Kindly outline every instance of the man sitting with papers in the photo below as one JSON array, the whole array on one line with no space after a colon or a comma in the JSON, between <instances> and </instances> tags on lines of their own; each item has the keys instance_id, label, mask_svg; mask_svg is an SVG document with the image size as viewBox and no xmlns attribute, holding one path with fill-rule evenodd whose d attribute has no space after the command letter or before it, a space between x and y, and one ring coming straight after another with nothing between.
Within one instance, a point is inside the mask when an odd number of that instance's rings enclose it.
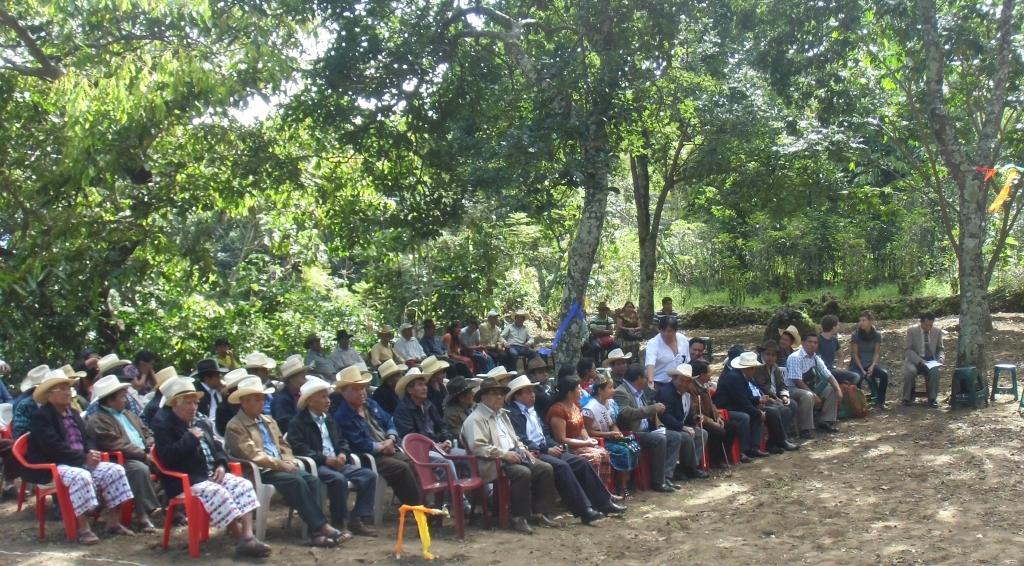
<instances>
[{"instance_id":1,"label":"man sitting with papers","mask_svg":"<svg viewBox=\"0 0 1024 566\"><path fill-rule=\"evenodd\" d=\"M903 390L903 405L912 405L916 377L923 374L926 378L927 395L929 407L938 408L937 400L939 375L939 369L944 361L943 332L939 329L934 327L935 315L929 312L925 312L920 317L919 325L912 326L907 330Z\"/></svg>"}]
</instances>

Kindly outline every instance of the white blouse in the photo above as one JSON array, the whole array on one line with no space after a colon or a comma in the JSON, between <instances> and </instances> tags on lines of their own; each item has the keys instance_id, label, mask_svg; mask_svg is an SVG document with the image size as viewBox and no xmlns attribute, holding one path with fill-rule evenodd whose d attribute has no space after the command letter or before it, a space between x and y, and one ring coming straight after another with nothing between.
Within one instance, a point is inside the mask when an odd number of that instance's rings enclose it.
<instances>
[{"instance_id":1,"label":"white blouse","mask_svg":"<svg viewBox=\"0 0 1024 566\"><path fill-rule=\"evenodd\" d=\"M673 353L672 349L665 343L660 333L647 344L645 355L645 367L654 366L654 381L661 383L671 382L671 377L666 373L681 364L689 362L689 339L681 332L677 332L675 336L677 354Z\"/></svg>"}]
</instances>

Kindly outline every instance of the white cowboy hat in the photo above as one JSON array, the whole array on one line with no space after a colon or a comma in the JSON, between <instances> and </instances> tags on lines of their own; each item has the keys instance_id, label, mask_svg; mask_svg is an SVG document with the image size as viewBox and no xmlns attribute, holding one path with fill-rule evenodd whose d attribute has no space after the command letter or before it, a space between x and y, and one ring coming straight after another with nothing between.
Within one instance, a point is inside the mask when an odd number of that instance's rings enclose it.
<instances>
[{"instance_id":1,"label":"white cowboy hat","mask_svg":"<svg viewBox=\"0 0 1024 566\"><path fill-rule=\"evenodd\" d=\"M744 352L733 359L730 363L730 367L737 369L761 367L763 364L758 360L755 352Z\"/></svg>"},{"instance_id":2,"label":"white cowboy hat","mask_svg":"<svg viewBox=\"0 0 1024 566\"><path fill-rule=\"evenodd\" d=\"M789 325L787 328L783 329L780 328L778 331L780 337L784 334L790 334L794 341L794 347L798 347L802 343L802 339L800 334L797 328L793 325Z\"/></svg>"},{"instance_id":3,"label":"white cowboy hat","mask_svg":"<svg viewBox=\"0 0 1024 566\"><path fill-rule=\"evenodd\" d=\"M676 375L693 378L693 372L692 367L689 363L685 363L679 365L674 368L668 370L666 374L675 376Z\"/></svg>"},{"instance_id":4,"label":"white cowboy hat","mask_svg":"<svg viewBox=\"0 0 1024 566\"><path fill-rule=\"evenodd\" d=\"M424 380L428 377L419 367L415 367L408 370L404 376L400 378L395 387L396 393L399 397L404 397L406 393L406 389L409 384L418 379Z\"/></svg>"},{"instance_id":5,"label":"white cowboy hat","mask_svg":"<svg viewBox=\"0 0 1024 566\"><path fill-rule=\"evenodd\" d=\"M161 389L163 397L161 400L161 406L172 405L179 399L189 396L193 396L198 399L204 396L204 392L196 390L194 380L186 377L177 376L168 380Z\"/></svg>"},{"instance_id":6,"label":"white cowboy hat","mask_svg":"<svg viewBox=\"0 0 1024 566\"><path fill-rule=\"evenodd\" d=\"M36 387L32 395L34 401L41 404L46 402L46 395L49 390L56 385L67 384L73 385L79 380L76 378L68 378L61 369L50 370Z\"/></svg>"},{"instance_id":7,"label":"white cowboy hat","mask_svg":"<svg viewBox=\"0 0 1024 566\"><path fill-rule=\"evenodd\" d=\"M239 404L242 397L255 394L266 395L274 393L275 389L271 387L264 387L261 379L258 376L250 375L239 381L236 391L232 392L228 399L229 403L234 404Z\"/></svg>"},{"instance_id":8,"label":"white cowboy hat","mask_svg":"<svg viewBox=\"0 0 1024 566\"><path fill-rule=\"evenodd\" d=\"M499 365L489 371L485 374L477 374L476 377L483 379L491 378L507 384L509 379L517 375L519 373L515 371L509 371L503 366Z\"/></svg>"},{"instance_id":9,"label":"white cowboy hat","mask_svg":"<svg viewBox=\"0 0 1024 566\"><path fill-rule=\"evenodd\" d=\"M406 322L407 323L402 323L399 328L399 332L404 331L409 329L413 329L415 328L413 324Z\"/></svg>"},{"instance_id":10,"label":"white cowboy hat","mask_svg":"<svg viewBox=\"0 0 1024 566\"><path fill-rule=\"evenodd\" d=\"M30 370L19 386L21 392L25 392L32 388L37 386L46 376L51 371L48 365L43 364Z\"/></svg>"},{"instance_id":11,"label":"white cowboy hat","mask_svg":"<svg viewBox=\"0 0 1024 566\"><path fill-rule=\"evenodd\" d=\"M155 373L156 386L159 390L163 384L167 382L167 380L174 377L178 377L176 370L173 366L169 366Z\"/></svg>"},{"instance_id":12,"label":"white cowboy hat","mask_svg":"<svg viewBox=\"0 0 1024 566\"><path fill-rule=\"evenodd\" d=\"M383 381L394 375L408 370L408 366L401 364L396 364L393 359L388 359L381 364L378 368L378 372L382 381Z\"/></svg>"},{"instance_id":13,"label":"white cowboy hat","mask_svg":"<svg viewBox=\"0 0 1024 566\"><path fill-rule=\"evenodd\" d=\"M116 354L108 354L108 355L101 357L98 362L98 369L99 373L104 374L111 370L131 364L129 360L120 359Z\"/></svg>"},{"instance_id":14,"label":"white cowboy hat","mask_svg":"<svg viewBox=\"0 0 1024 566\"><path fill-rule=\"evenodd\" d=\"M246 369L263 368L268 370L273 369L277 366L277 362L273 359L260 352L254 352L244 357L243 362Z\"/></svg>"},{"instance_id":15,"label":"white cowboy hat","mask_svg":"<svg viewBox=\"0 0 1024 566\"><path fill-rule=\"evenodd\" d=\"M328 391L331 389L331 385L322 379L315 377L310 377L301 387L300 392L300 396L297 402L297 408L300 412L305 409L310 396L320 391Z\"/></svg>"},{"instance_id":16,"label":"white cowboy hat","mask_svg":"<svg viewBox=\"0 0 1024 566\"><path fill-rule=\"evenodd\" d=\"M498 312L494 309L491 309L487 314L487 318L499 316Z\"/></svg>"},{"instance_id":17,"label":"white cowboy hat","mask_svg":"<svg viewBox=\"0 0 1024 566\"><path fill-rule=\"evenodd\" d=\"M344 387L356 385L361 386L365 386L371 382L372 378L370 373L360 368L358 364L342 369L336 376L337 380L334 387L336 391L341 391Z\"/></svg>"},{"instance_id":18,"label":"white cowboy hat","mask_svg":"<svg viewBox=\"0 0 1024 566\"><path fill-rule=\"evenodd\" d=\"M280 368L282 380L287 381L291 376L303 371L308 371L314 368L305 364L302 357L298 354L294 354L285 359Z\"/></svg>"},{"instance_id":19,"label":"white cowboy hat","mask_svg":"<svg viewBox=\"0 0 1024 566\"><path fill-rule=\"evenodd\" d=\"M632 358L632 353L624 353L621 348L616 348L608 353L606 361L610 365L616 361L621 360L627 360Z\"/></svg>"},{"instance_id":20,"label":"white cowboy hat","mask_svg":"<svg viewBox=\"0 0 1024 566\"><path fill-rule=\"evenodd\" d=\"M244 368L237 368L237 369L230 371L223 377L222 381L224 390L227 391L236 386L241 380L250 375L248 371Z\"/></svg>"},{"instance_id":21,"label":"white cowboy hat","mask_svg":"<svg viewBox=\"0 0 1024 566\"><path fill-rule=\"evenodd\" d=\"M506 402L510 402L518 390L531 386L535 387L539 384L533 382L525 375L520 375L510 382L507 386L511 389L506 395Z\"/></svg>"},{"instance_id":22,"label":"white cowboy hat","mask_svg":"<svg viewBox=\"0 0 1024 566\"><path fill-rule=\"evenodd\" d=\"M95 403L100 401L104 398L124 389L131 387L131 383L122 383L115 375L109 375L101 378L93 384L91 403Z\"/></svg>"},{"instance_id":23,"label":"white cowboy hat","mask_svg":"<svg viewBox=\"0 0 1024 566\"><path fill-rule=\"evenodd\" d=\"M423 360L420 364L420 367L424 375L429 377L440 371L444 370L450 367L450 365L447 361L438 359L436 356L432 355Z\"/></svg>"}]
</instances>

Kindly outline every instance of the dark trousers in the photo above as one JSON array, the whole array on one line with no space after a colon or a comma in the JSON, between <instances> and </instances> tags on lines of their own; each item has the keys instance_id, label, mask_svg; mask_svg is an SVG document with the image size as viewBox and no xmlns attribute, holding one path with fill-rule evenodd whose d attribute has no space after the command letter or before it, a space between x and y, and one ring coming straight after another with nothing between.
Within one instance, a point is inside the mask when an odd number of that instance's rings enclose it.
<instances>
[{"instance_id":1,"label":"dark trousers","mask_svg":"<svg viewBox=\"0 0 1024 566\"><path fill-rule=\"evenodd\" d=\"M3 471L3 477L6 482L10 482L19 477L21 472L21 467L13 453L13 447L14 441L9 439L0 439L0 461L2 461Z\"/></svg>"},{"instance_id":2,"label":"dark trousers","mask_svg":"<svg viewBox=\"0 0 1024 566\"><path fill-rule=\"evenodd\" d=\"M316 532L328 522L321 509L321 484L317 477L303 470L299 470L293 473L267 470L261 472L261 478L263 482L274 486L288 505L296 510L311 532Z\"/></svg>"},{"instance_id":3,"label":"dark trousers","mask_svg":"<svg viewBox=\"0 0 1024 566\"><path fill-rule=\"evenodd\" d=\"M831 368L831 371L837 382L842 383L856 384L860 381L860 377L857 372L844 370L837 368Z\"/></svg>"},{"instance_id":4,"label":"dark trousers","mask_svg":"<svg viewBox=\"0 0 1024 566\"><path fill-rule=\"evenodd\" d=\"M768 405L764 407L765 417L765 424L768 430L768 444L772 446L780 446L787 441L787 435L785 431L785 417L786 409L779 405Z\"/></svg>"},{"instance_id":5,"label":"dark trousers","mask_svg":"<svg viewBox=\"0 0 1024 566\"><path fill-rule=\"evenodd\" d=\"M379 475L384 478L403 504L412 505L417 505L421 502L421 498L416 477L414 472L412 463L404 453L397 453L393 456L379 455L374 455Z\"/></svg>"},{"instance_id":6,"label":"dark trousers","mask_svg":"<svg viewBox=\"0 0 1024 566\"><path fill-rule=\"evenodd\" d=\"M539 459L530 464L509 464L503 461L501 465L506 476L509 480L511 489L511 512L513 517L528 518L535 513L549 513L555 494L554 474L552 465Z\"/></svg>"},{"instance_id":7,"label":"dark trousers","mask_svg":"<svg viewBox=\"0 0 1024 566\"><path fill-rule=\"evenodd\" d=\"M525 346L512 345L507 348L506 361L506 368L510 370L516 370L519 357L524 357L528 360L531 360L537 356L537 352L532 348Z\"/></svg>"},{"instance_id":8,"label":"dark trousers","mask_svg":"<svg viewBox=\"0 0 1024 566\"><path fill-rule=\"evenodd\" d=\"M449 368L447 370L447 375L450 379L460 374L464 379L470 379L474 377L468 366L464 363L450 358L446 358L449 364Z\"/></svg>"},{"instance_id":9,"label":"dark trousers","mask_svg":"<svg viewBox=\"0 0 1024 566\"><path fill-rule=\"evenodd\" d=\"M674 469L679 459L679 448L682 442L682 434L676 431L667 430L664 434L651 432L640 432L634 431L634 436L643 449L649 453L650 459L650 481L652 486L663 485ZM693 449L692 443L690 447L691 453Z\"/></svg>"},{"instance_id":10,"label":"dark trousers","mask_svg":"<svg viewBox=\"0 0 1024 566\"><path fill-rule=\"evenodd\" d=\"M708 433L708 455L713 459L723 455L731 453L732 446L737 434L737 425L731 420L724 422L724 427L721 429L705 426L705 429Z\"/></svg>"},{"instance_id":11,"label":"dark trousers","mask_svg":"<svg viewBox=\"0 0 1024 566\"><path fill-rule=\"evenodd\" d=\"M762 430L762 423L760 418L753 419L747 413L738 411L728 411L730 421L736 423L737 428L737 432L740 438L741 448L742 452L748 452L759 447Z\"/></svg>"},{"instance_id":12,"label":"dark trousers","mask_svg":"<svg viewBox=\"0 0 1024 566\"><path fill-rule=\"evenodd\" d=\"M880 366L876 366L872 375L868 376L864 375L857 367L851 365L850 371L856 374L859 378L867 381L872 389L877 390L877 399L873 400L878 406L885 402L889 379L889 375L887 369Z\"/></svg>"},{"instance_id":13,"label":"dark trousers","mask_svg":"<svg viewBox=\"0 0 1024 566\"><path fill-rule=\"evenodd\" d=\"M550 464L553 470L555 487L561 499L568 509L576 516L582 516L588 508L605 509L610 501L610 494L597 473L587 460L564 451L560 458L547 454L538 455L539 459Z\"/></svg>"},{"instance_id":14,"label":"dark trousers","mask_svg":"<svg viewBox=\"0 0 1024 566\"><path fill-rule=\"evenodd\" d=\"M330 507L331 520L336 524L343 525L347 518L348 483L351 481L356 491L356 500L353 511L355 518L372 517L377 476L370 468L361 468L347 463L340 470L324 465L318 466L318 477L326 488Z\"/></svg>"}]
</instances>

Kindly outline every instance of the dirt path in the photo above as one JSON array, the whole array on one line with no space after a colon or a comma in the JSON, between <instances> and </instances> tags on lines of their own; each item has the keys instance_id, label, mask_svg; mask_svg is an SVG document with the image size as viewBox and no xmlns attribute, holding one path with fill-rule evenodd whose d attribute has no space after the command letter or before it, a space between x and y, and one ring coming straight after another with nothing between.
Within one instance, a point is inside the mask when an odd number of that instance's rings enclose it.
<instances>
[{"instance_id":1,"label":"dirt path","mask_svg":"<svg viewBox=\"0 0 1024 566\"><path fill-rule=\"evenodd\" d=\"M470 529L466 543L456 543L447 527L436 533L432 550L442 564L520 564L524 562L592 564L611 561L624 564L736 563L795 564L934 564L939 563L1018 564L1024 561L1024 528L1018 518L1024 487L1018 480L1024 465L1024 452L1020 440L1024 425L1010 396L1000 396L995 404L979 411L896 407L855 422L843 421L841 434L811 441L799 451L716 472L711 480L687 483L679 494L641 493L628 502L630 509L623 519L607 519L590 528L574 523L563 529L542 529L532 536ZM174 534L170 552L159 549L159 536L107 539L89 550L63 542L60 523L50 522L47 542L36 541L33 511L16 512L12 501L0 503L0 560L5 564L111 563L158 564L189 563L182 529ZM299 532L283 530L284 512L272 517L267 540L276 547L272 563L393 563L395 520L387 520L378 540L357 539L338 550L311 550L293 543ZM1014 360L1024 340L1024 315L999 315L991 346L997 358ZM881 325L887 331L884 360L899 368L902 332L911 320ZM751 327L712 332L718 351L733 343L753 344L762 329ZM231 560L230 544L221 534L205 544L202 564L228 564ZM420 563L418 538L408 536L403 563ZM888 400L897 401L901 377L894 376ZM942 394L949 393L948 375L944 375ZM944 319L938 325L949 328L956 320ZM947 349L955 346L955 334L947 338Z\"/></svg>"}]
</instances>

